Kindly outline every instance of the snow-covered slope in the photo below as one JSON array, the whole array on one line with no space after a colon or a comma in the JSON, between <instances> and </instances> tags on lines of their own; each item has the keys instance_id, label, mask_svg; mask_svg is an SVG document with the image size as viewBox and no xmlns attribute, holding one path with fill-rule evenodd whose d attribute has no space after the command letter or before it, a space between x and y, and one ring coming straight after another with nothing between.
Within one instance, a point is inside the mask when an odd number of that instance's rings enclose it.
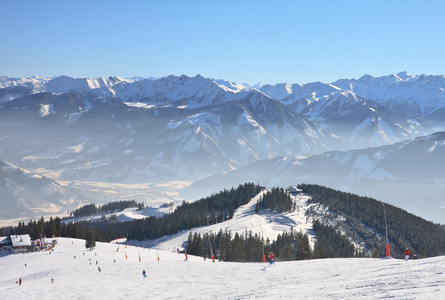
<instances>
[{"instance_id":1,"label":"snow-covered slope","mask_svg":"<svg viewBox=\"0 0 445 300\"><path fill-rule=\"evenodd\" d=\"M377 299L381 298L404 299L441 299L445 297L445 257L439 257L406 261L395 259L330 259L284 262L277 261L275 266L261 272L262 263L241 263L213 262L188 255L188 261L184 261L184 256L169 251L103 243L98 243L93 251L85 250L85 240L58 238L58 242L51 254L47 251L28 254L6 255L0 251L0 293L4 299L33 299L44 293L46 299L94 299L99 298L128 299L275 299L279 298L288 299ZM143 279L142 270L146 270L148 277ZM22 278L21 287L16 282Z\"/></svg>"},{"instance_id":2,"label":"snow-covered slope","mask_svg":"<svg viewBox=\"0 0 445 300\"><path fill-rule=\"evenodd\" d=\"M255 206L260 197L268 191L264 190L245 205L236 210L232 219L216 224L183 231L173 236L166 236L156 240L150 241L126 241L134 245L153 247L157 249L168 250L181 247L188 238L190 232L203 235L211 232L216 234L221 230L224 232L229 229L234 236L236 233L245 235L251 231L253 235L257 235L265 239L276 240L277 236L285 231L289 231L293 229L299 232L307 233L311 246L316 240L316 236L312 229L312 219L306 215L306 211L313 205L307 205L307 201L310 196L302 194L295 196L291 196L297 207L295 211L288 213L275 213L266 212L258 214L255 213Z\"/></svg>"},{"instance_id":3,"label":"snow-covered slope","mask_svg":"<svg viewBox=\"0 0 445 300\"><path fill-rule=\"evenodd\" d=\"M165 299L240 299L273 299L277 298L294 299L296 294L305 299L330 299L375 298L390 297L396 299L439 299L445 296L445 275L442 269L445 265L445 256L414 260L361 258L294 261L277 261L270 267L262 263L239 263L221 262L190 255L185 260L185 255L176 253L191 232L208 233L223 230L245 234L247 230L265 238L275 239L278 234L291 229L308 233L312 243L316 237L311 230L312 224L304 213L310 208L307 204L308 195L300 194L292 196L297 205L294 213L274 214L268 213L254 214L255 204L264 191L236 211L232 219L219 224L194 229L153 241L127 241L123 244L98 242L93 250L85 249L85 240L66 238L56 238L57 243L53 250L23 254L13 254L0 250L0 294L6 298L32 299L36 292L45 291L45 299L82 298L123 298L144 299L148 298ZM144 269L147 273L147 279L141 275Z\"/></svg>"},{"instance_id":4,"label":"snow-covered slope","mask_svg":"<svg viewBox=\"0 0 445 300\"><path fill-rule=\"evenodd\" d=\"M316 237L313 232L312 227L312 218L305 213L310 209L314 210L314 205L308 205L307 200L311 197L305 194L291 195L297 209L289 213L271 213L271 212L255 214L255 206L257 202L268 190L264 190L260 193L251 199L250 202L236 210L232 219L216 224L184 231L172 236L167 236L154 240L140 241L134 240L125 242L128 244L150 247L155 247L156 249L169 250L180 247L188 238L189 232L204 234L211 232L216 233L222 230L230 229L233 235L237 233L245 235L246 230L270 240L275 240L278 234L294 229L298 232L301 231L309 235L311 246L316 241ZM177 206L182 204L182 201L171 202L171 205L152 201L146 207L139 210L138 208L128 208L118 212L109 212L96 215L79 218L69 218L62 221L65 223L76 221L100 221L103 217L108 218L115 214L119 222L125 222L145 218L151 216L156 216L160 217L175 210Z\"/></svg>"}]
</instances>

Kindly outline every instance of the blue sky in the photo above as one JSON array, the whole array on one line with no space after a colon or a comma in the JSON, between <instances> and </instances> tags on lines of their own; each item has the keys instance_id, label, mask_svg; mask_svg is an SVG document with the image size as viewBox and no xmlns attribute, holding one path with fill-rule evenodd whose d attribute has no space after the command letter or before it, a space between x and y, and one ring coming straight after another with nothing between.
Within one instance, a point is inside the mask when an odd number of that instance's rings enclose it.
<instances>
[{"instance_id":1,"label":"blue sky","mask_svg":"<svg viewBox=\"0 0 445 300\"><path fill-rule=\"evenodd\" d=\"M445 1L260 1L209 0L205 1L100 1L0 0L0 76L22 77L66 75L76 77L123 76L159 77L173 75L201 76L244 83L305 83L319 81L327 83L342 78L358 78L365 74L379 76L406 71L415 75L425 74L442 75L445 69Z\"/></svg>"}]
</instances>

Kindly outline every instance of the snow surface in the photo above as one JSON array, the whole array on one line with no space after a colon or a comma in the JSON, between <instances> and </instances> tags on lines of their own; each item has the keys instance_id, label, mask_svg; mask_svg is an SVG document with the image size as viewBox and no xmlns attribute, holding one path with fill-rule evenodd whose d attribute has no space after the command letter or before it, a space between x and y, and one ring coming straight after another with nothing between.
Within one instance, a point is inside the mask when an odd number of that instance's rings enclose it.
<instances>
[{"instance_id":1,"label":"snow surface","mask_svg":"<svg viewBox=\"0 0 445 300\"><path fill-rule=\"evenodd\" d=\"M0 251L0 293L3 299L34 299L39 295L44 295L45 299L223 299L375 299L382 298L405 299L445 299L445 256L424 259L412 260L358 258L342 259L325 259L287 262L276 261L275 265L262 271L267 264L259 263L242 263L216 262L189 255L186 262L184 254L177 254L169 251L144 248L107 243L97 243L97 247L92 251L85 249L85 240L63 238L57 238L58 243L52 252L48 251L24 254L8 254L4 251ZM146 270L148 277L143 279L142 270ZM15 282L22 278L21 287Z\"/></svg>"},{"instance_id":2,"label":"snow surface","mask_svg":"<svg viewBox=\"0 0 445 300\"><path fill-rule=\"evenodd\" d=\"M122 102L126 105L132 107L144 108L149 109L155 107L155 105L151 105L141 102Z\"/></svg>"},{"instance_id":3,"label":"snow surface","mask_svg":"<svg viewBox=\"0 0 445 300\"><path fill-rule=\"evenodd\" d=\"M93 251L85 249L85 240L66 238L56 238L57 244L53 250L23 254L12 254L8 251L0 251L0 293L3 299L35 299L38 294L43 292L46 299L243 299L374 299L383 298L406 299L440 299L445 297L445 256L415 260L357 258L327 259L284 262L279 260L271 267L259 262L249 263L215 262L191 255L185 261L185 255L175 252L186 239L190 231L185 231L173 236L167 236L155 241L126 241L126 244L98 243ZM305 214L308 195L298 195L293 198L298 206L296 212L283 214L254 214L252 210L261 194L235 211L233 219L222 223L190 230L202 233L217 232L220 228L242 233L247 229L272 239L284 230L294 229L310 233L311 222L306 220ZM146 270L148 277L143 279L142 270ZM23 281L21 287L17 283L20 277ZM127 215L133 211L126 210Z\"/></svg>"}]
</instances>

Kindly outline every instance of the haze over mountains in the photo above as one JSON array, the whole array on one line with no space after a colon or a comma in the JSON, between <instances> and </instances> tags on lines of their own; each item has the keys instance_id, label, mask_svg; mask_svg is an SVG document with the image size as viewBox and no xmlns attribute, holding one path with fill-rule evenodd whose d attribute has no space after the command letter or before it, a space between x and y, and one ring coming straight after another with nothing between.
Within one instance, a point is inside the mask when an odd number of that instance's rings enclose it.
<instances>
[{"instance_id":1,"label":"haze over mountains","mask_svg":"<svg viewBox=\"0 0 445 300\"><path fill-rule=\"evenodd\" d=\"M430 220L443 223L445 172L444 138L445 121L445 76L413 76L404 72L378 78L366 75L356 80L342 79L332 83L286 84L249 86L201 77L171 76L158 79L91 78L72 78L65 76L50 78L14 78L0 77L0 161L0 187L3 196L0 218L27 217L47 212L60 212L89 201L111 201L123 195L115 192L98 197L97 189L84 186L85 182L103 182L109 184L142 184L177 181L195 182L187 191L190 198L204 195L248 181L256 181L264 185L295 185L302 182L316 183L373 197L399 206Z\"/></svg>"}]
</instances>

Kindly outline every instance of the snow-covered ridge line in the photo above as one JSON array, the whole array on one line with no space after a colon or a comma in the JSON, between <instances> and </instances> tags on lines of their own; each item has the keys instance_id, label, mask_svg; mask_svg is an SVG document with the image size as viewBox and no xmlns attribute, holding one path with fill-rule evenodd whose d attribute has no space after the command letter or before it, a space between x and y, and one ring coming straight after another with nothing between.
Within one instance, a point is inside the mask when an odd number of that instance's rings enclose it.
<instances>
[{"instance_id":1,"label":"snow-covered ridge line","mask_svg":"<svg viewBox=\"0 0 445 300\"><path fill-rule=\"evenodd\" d=\"M436 92L443 91L445 79L445 75L411 75L406 72L385 76L375 77L366 74L358 79L340 79L332 83L313 82L302 85L297 83L262 84L250 85L237 83L220 79L205 78L198 74L194 77L189 77L185 75L178 76L170 75L165 77L157 78L151 77L147 78L139 77L125 78L117 76L103 77L73 78L65 75L54 77L39 77L35 76L28 78L16 78L0 76L0 88L15 87L21 86L33 88L37 92L41 92L45 91L57 93L65 92L70 90L81 91L99 89L105 89L124 84L129 85L146 83L147 81L152 82L175 82L180 84L189 85L191 81L204 81L212 82L221 89L227 92L235 92L254 90L258 90L275 99L281 101L291 95L305 95L305 90L310 90L325 95L333 91L348 90L365 97L371 88L382 87L388 88L392 85L396 85L400 87L406 87L410 85L415 85L417 89L426 84L431 85L435 83L437 87ZM400 96L405 91L399 91Z\"/></svg>"},{"instance_id":2,"label":"snow-covered ridge line","mask_svg":"<svg viewBox=\"0 0 445 300\"><path fill-rule=\"evenodd\" d=\"M160 78L136 78L128 79L116 76L112 77L84 78L73 78L65 75L51 78L36 77L26 78L18 78L0 77L0 88L26 87L32 89L32 93L47 92L58 94L74 91L84 93L92 93L96 95L105 97L116 96L126 101L133 101L148 97L155 95L163 95L172 94L170 97L174 100L185 98L192 96L199 96L199 90L212 88L217 90L221 93L228 92L235 93L253 90L251 86L237 84L232 82L221 80L206 79L200 75L193 77L188 77L184 75L177 77L172 75Z\"/></svg>"},{"instance_id":3,"label":"snow-covered ridge line","mask_svg":"<svg viewBox=\"0 0 445 300\"><path fill-rule=\"evenodd\" d=\"M229 81L205 78L200 75L189 77L185 75L143 79L136 77L129 79L120 77L76 78L65 76L46 78L41 77L19 78L0 77L0 88L26 88L31 89L32 93L49 92L56 94L64 93L71 91L94 94L98 97L116 97L128 102L136 102L150 97L151 101L193 99L201 103L203 99L227 97L226 93L233 94L251 92L260 92L270 98L288 105L295 103L303 99L316 102L321 99L328 99L336 94L350 92L354 97L359 96L376 102L386 106L392 110L423 115L437 113L439 109L445 107L445 75L411 75L406 72L385 76L375 77L366 74L358 79L340 79L332 83L313 82L302 85L297 83L293 84L283 83L272 85L254 85L240 84ZM26 91L16 92L14 96L12 92L1 97L0 102L8 101L23 94Z\"/></svg>"}]
</instances>

